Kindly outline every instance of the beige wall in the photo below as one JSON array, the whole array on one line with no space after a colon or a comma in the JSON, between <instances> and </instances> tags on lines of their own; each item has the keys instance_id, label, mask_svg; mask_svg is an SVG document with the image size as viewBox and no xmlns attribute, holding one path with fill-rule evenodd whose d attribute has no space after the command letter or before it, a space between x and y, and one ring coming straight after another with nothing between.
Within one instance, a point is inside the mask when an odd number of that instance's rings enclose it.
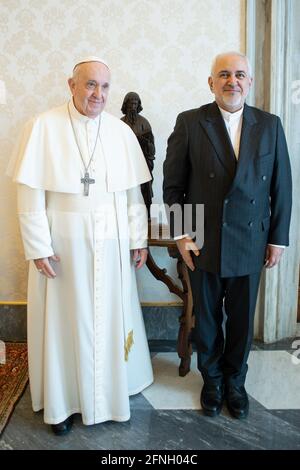
<instances>
[{"instance_id":1,"label":"beige wall","mask_svg":"<svg viewBox=\"0 0 300 470\"><path fill-rule=\"evenodd\" d=\"M121 117L120 109L124 94L129 91L137 91L141 96L144 109L143 114L151 122L156 141L155 182L154 189L156 202L161 202L162 165L165 154L166 140L172 129L177 115L182 110L198 106L212 100L206 82L212 57L218 52L226 50L245 50L245 0L109 0L0 0L0 104L3 97L3 83L6 90L6 103L0 105L0 300L24 300L26 296L26 279L27 269L22 250L15 212L15 189L4 173L14 142L24 122L33 115L65 101L69 97L66 82L75 60L85 55L95 54L103 56L110 64L113 74L113 83L107 111ZM144 270L139 276L139 287L142 301L165 302L178 299L169 294L166 288L155 280ZM171 272L175 272L173 261L169 261L163 253L156 251L161 264L168 266Z\"/></svg>"}]
</instances>

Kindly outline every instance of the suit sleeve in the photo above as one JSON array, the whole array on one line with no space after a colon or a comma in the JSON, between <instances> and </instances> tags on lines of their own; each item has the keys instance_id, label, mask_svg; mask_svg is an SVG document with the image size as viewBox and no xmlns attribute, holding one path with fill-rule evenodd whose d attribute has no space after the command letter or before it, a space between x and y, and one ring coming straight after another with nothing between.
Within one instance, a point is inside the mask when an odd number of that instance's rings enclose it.
<instances>
[{"instance_id":1,"label":"suit sleeve","mask_svg":"<svg viewBox=\"0 0 300 470\"><path fill-rule=\"evenodd\" d=\"M45 191L36 189L33 189L26 185L18 184L17 190L18 194L18 213L21 232L26 260L30 260L48 257L54 255L51 238L48 220L45 208Z\"/></svg>"},{"instance_id":2,"label":"suit sleeve","mask_svg":"<svg viewBox=\"0 0 300 470\"><path fill-rule=\"evenodd\" d=\"M177 119L174 129L168 140L167 150L167 154L163 169L164 170L163 197L165 205L166 213L170 227L170 232L172 237L179 237L185 234L183 223L183 212L185 192L190 168L189 159L189 142L187 125L182 114L180 114Z\"/></svg>"},{"instance_id":3,"label":"suit sleeve","mask_svg":"<svg viewBox=\"0 0 300 470\"><path fill-rule=\"evenodd\" d=\"M287 145L282 125L280 120L278 117L277 120L276 152L270 192L271 200L271 213L270 228L268 242L269 244L289 246L289 231L292 203L292 183L291 170Z\"/></svg>"}]
</instances>

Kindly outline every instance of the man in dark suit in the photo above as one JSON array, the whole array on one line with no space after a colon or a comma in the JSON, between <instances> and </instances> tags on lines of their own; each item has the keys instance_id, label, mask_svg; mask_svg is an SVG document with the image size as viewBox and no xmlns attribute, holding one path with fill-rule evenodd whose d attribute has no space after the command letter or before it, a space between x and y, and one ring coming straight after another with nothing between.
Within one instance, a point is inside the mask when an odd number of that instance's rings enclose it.
<instances>
[{"instance_id":1,"label":"man in dark suit","mask_svg":"<svg viewBox=\"0 0 300 470\"><path fill-rule=\"evenodd\" d=\"M197 246L183 227L179 231L178 224L170 223L172 232L179 250L189 269L196 323L194 334L198 353L198 367L203 376L204 384L201 394L201 405L205 415L214 416L220 413L225 398L231 416L239 419L247 417L249 406L248 398L244 386L247 370L247 361L253 336L253 322L260 276L263 266L270 268L278 264L285 246L288 246L291 208L291 174L287 146L280 119L276 116L244 104L252 82L250 65L247 57L239 53L231 52L216 56L208 82L215 97L215 102L179 114L173 133L169 136L166 160L164 164L164 202L169 206L180 204L182 211L189 204L195 209L196 204L204 204L204 244L202 248ZM225 339L222 326L224 310L226 314Z\"/></svg>"}]
</instances>

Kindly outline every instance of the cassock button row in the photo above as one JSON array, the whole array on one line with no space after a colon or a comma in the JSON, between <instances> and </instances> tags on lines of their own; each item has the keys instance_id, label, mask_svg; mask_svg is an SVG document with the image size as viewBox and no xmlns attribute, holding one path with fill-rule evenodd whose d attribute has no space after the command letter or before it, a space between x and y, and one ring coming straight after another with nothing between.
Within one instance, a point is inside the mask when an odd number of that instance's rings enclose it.
<instances>
[{"instance_id":1,"label":"cassock button row","mask_svg":"<svg viewBox=\"0 0 300 470\"><path fill-rule=\"evenodd\" d=\"M262 178L263 182L264 181L267 179L266 175L263 175Z\"/></svg>"},{"instance_id":2,"label":"cassock button row","mask_svg":"<svg viewBox=\"0 0 300 470\"><path fill-rule=\"evenodd\" d=\"M252 199L251 202L251 204L255 205L256 204L256 200L254 199Z\"/></svg>"},{"instance_id":3,"label":"cassock button row","mask_svg":"<svg viewBox=\"0 0 300 470\"><path fill-rule=\"evenodd\" d=\"M253 222L251 220L248 224L249 227L252 227L253 226Z\"/></svg>"}]
</instances>

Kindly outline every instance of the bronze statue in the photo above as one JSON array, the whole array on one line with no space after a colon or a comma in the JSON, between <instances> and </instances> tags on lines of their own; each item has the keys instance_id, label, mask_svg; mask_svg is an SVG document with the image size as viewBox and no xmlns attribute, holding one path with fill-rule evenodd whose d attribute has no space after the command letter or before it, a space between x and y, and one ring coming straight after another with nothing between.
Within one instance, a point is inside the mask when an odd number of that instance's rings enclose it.
<instances>
[{"instance_id":1,"label":"bronze statue","mask_svg":"<svg viewBox=\"0 0 300 470\"><path fill-rule=\"evenodd\" d=\"M152 177L152 180L141 185L141 190L148 213L148 217L150 220L150 207L152 202L153 194L152 186L153 180L152 172L154 167L155 151L154 138L150 124L147 119L140 115L139 114L142 110L141 100L138 94L134 92L130 92L125 95L121 110L124 115L121 119L122 120L131 127L138 140L146 160L150 172Z\"/></svg>"}]
</instances>

